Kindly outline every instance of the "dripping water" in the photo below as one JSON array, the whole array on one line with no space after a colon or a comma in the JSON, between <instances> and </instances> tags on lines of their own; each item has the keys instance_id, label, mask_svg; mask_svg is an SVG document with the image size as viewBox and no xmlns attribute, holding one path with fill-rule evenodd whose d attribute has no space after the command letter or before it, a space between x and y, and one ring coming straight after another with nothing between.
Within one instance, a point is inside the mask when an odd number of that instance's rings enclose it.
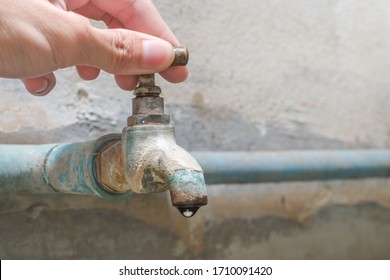
<instances>
[{"instance_id":1,"label":"dripping water","mask_svg":"<svg viewBox=\"0 0 390 280\"><path fill-rule=\"evenodd\" d=\"M177 207L177 208L182 215L187 218L190 218L194 216L197 211L198 211L199 207L193 206L189 207Z\"/></svg>"}]
</instances>

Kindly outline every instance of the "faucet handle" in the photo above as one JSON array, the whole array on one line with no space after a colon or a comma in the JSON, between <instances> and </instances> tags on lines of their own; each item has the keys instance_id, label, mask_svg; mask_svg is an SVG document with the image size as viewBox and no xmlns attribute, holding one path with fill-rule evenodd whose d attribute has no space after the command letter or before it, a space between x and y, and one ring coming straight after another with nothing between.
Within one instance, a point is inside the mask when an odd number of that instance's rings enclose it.
<instances>
[{"instance_id":1,"label":"faucet handle","mask_svg":"<svg viewBox=\"0 0 390 280\"><path fill-rule=\"evenodd\" d=\"M135 97L132 104L132 116L129 117L128 121L128 125L140 124L145 124L151 122L160 122L159 119L162 118L162 123L169 122L169 116L161 117L164 113L164 104L163 99L160 95L162 89L155 84L155 76L152 72L152 74L148 74L140 75L138 85L134 90ZM189 53L187 48L183 47L174 47L174 59L171 65L174 66L184 66L188 63L189 57ZM146 120L144 115L160 115L157 119L155 118L151 121L148 116ZM136 115L141 115L142 120L140 121L137 119Z\"/></svg>"},{"instance_id":2,"label":"faucet handle","mask_svg":"<svg viewBox=\"0 0 390 280\"><path fill-rule=\"evenodd\" d=\"M175 56L171 66L186 66L189 60L189 53L187 48L185 47L175 47L174 50L174 54Z\"/></svg>"},{"instance_id":3,"label":"faucet handle","mask_svg":"<svg viewBox=\"0 0 390 280\"><path fill-rule=\"evenodd\" d=\"M161 89L157 86L155 84L155 78L154 74L144 74L139 76L139 82L137 87L134 91L135 96L148 95L157 95L157 96L161 93ZM174 59L171 65L172 66L183 66L187 65L189 58L189 53L187 48L185 47L176 47L173 49L174 53Z\"/></svg>"}]
</instances>

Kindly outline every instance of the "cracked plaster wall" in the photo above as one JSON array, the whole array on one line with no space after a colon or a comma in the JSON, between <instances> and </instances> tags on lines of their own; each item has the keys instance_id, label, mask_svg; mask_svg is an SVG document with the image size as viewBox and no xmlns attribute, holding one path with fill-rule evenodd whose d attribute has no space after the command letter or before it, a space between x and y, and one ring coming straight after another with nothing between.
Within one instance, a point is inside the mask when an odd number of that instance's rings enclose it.
<instances>
[{"instance_id":1,"label":"cracked plaster wall","mask_svg":"<svg viewBox=\"0 0 390 280\"><path fill-rule=\"evenodd\" d=\"M235 1L231 0L193 1L156 0L155 3L182 43L190 49L190 78L183 84L171 85L158 78L168 111L174 120L178 143L189 150L258 150L372 148L388 148L390 144L390 5L387 1L339 0L255 0ZM252 185L242 186L210 186L210 205L201 210L195 218L184 221L170 206L165 194L143 197L135 196L122 202L104 201L96 198L52 195L42 196L12 195L0 198L0 257L7 258L256 258L390 258L390 213L390 180L363 180L358 181ZM0 83L0 143L31 143L68 142L92 139L106 133L121 131L131 110L131 93L118 89L112 77L104 73L94 82L84 82L78 78L74 69L57 71L57 87L48 97L40 98L28 95L19 81L2 79Z\"/></svg>"}]
</instances>

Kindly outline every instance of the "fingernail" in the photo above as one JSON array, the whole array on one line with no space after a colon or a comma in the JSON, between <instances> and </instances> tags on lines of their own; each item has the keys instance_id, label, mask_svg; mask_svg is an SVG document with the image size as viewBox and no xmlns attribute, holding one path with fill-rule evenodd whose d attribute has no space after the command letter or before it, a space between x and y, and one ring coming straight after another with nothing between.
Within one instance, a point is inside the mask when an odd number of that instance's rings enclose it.
<instances>
[{"instance_id":1,"label":"fingernail","mask_svg":"<svg viewBox=\"0 0 390 280\"><path fill-rule=\"evenodd\" d=\"M142 43L142 59L140 65L141 68L150 69L159 69L165 65L169 66L174 54L172 45L162 40L144 40Z\"/></svg>"},{"instance_id":2,"label":"fingernail","mask_svg":"<svg viewBox=\"0 0 390 280\"><path fill-rule=\"evenodd\" d=\"M47 90L49 85L49 81L45 80L47 79L42 79L42 82L40 87L35 90L31 92L34 95L41 96L46 95L46 90Z\"/></svg>"}]
</instances>

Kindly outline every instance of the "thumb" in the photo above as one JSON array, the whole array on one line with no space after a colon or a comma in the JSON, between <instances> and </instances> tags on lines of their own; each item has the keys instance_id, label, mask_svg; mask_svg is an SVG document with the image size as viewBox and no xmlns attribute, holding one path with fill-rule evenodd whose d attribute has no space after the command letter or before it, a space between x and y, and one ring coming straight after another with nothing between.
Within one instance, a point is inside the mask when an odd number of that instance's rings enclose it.
<instances>
[{"instance_id":1,"label":"thumb","mask_svg":"<svg viewBox=\"0 0 390 280\"><path fill-rule=\"evenodd\" d=\"M134 31L123 29L102 29L92 28L92 36L87 37L89 41L84 47L79 45L79 48L83 48L81 51L86 59L85 64L90 66L94 66L113 74L124 75L134 75L152 73L156 73L169 68L174 58L173 46L166 41L156 37Z\"/></svg>"}]
</instances>

